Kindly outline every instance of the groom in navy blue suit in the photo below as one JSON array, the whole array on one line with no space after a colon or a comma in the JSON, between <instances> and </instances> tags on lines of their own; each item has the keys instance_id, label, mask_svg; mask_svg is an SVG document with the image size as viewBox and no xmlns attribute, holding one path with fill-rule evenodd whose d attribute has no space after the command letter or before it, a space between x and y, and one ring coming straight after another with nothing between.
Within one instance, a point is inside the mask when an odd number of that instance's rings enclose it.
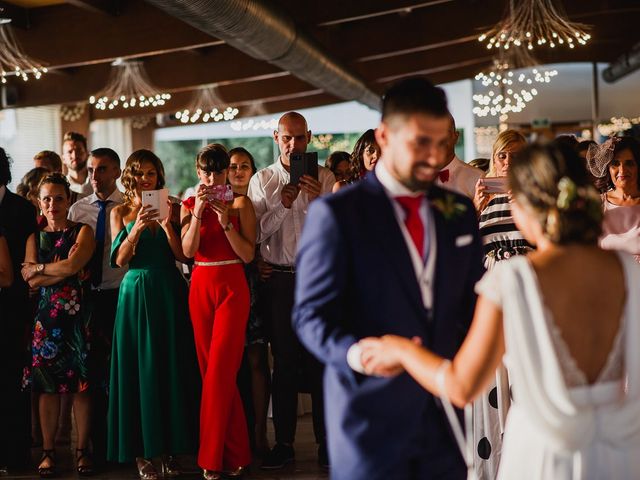
<instances>
[{"instance_id":1,"label":"groom in navy blue suit","mask_svg":"<svg viewBox=\"0 0 640 480\"><path fill-rule=\"evenodd\" d=\"M296 293L293 322L302 343L326 365L324 382L331 478L337 480L465 479L466 469L439 402L402 371L389 378L367 375L362 367L359 339L390 333L416 339L438 354L452 359L467 332L475 305L474 285L483 273L481 245L474 206L467 198L433 185L439 171L446 163L447 144L450 140L447 104L443 90L422 79L409 79L392 86L384 96L382 120L375 134L383 154L373 174L334 195L318 199L311 205L300 243L297 264Z\"/></svg>"}]
</instances>

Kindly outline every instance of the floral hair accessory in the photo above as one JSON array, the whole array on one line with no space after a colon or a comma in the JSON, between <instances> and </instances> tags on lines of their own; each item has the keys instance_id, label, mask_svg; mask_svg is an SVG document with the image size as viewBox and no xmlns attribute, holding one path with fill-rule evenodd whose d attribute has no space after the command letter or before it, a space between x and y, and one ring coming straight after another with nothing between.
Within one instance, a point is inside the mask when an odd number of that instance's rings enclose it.
<instances>
[{"instance_id":1,"label":"floral hair accessory","mask_svg":"<svg viewBox=\"0 0 640 480\"><path fill-rule=\"evenodd\" d=\"M605 171L609 164L613 160L615 145L622 139L619 137L611 137L600 145L594 144L589 146L586 157L588 168L593 175L598 178L605 176Z\"/></svg>"},{"instance_id":2,"label":"floral hair accessory","mask_svg":"<svg viewBox=\"0 0 640 480\"><path fill-rule=\"evenodd\" d=\"M587 213L594 218L598 219L602 217L601 198L596 189L591 185L577 187L575 183L571 178L564 176L559 181L557 185L558 191L558 195L556 203L558 210L565 211L572 209L586 209Z\"/></svg>"}]
</instances>

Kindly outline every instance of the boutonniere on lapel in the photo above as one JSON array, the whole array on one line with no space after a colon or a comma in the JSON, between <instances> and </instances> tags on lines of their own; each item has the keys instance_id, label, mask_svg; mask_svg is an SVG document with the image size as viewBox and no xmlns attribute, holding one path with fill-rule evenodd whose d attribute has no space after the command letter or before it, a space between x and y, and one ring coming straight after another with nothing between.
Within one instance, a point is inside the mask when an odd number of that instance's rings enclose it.
<instances>
[{"instance_id":1,"label":"boutonniere on lapel","mask_svg":"<svg viewBox=\"0 0 640 480\"><path fill-rule=\"evenodd\" d=\"M456 200L456 196L452 194L447 193L442 196L431 200L431 205L441 213L445 220L450 221L462 216L467 211L467 205Z\"/></svg>"}]
</instances>

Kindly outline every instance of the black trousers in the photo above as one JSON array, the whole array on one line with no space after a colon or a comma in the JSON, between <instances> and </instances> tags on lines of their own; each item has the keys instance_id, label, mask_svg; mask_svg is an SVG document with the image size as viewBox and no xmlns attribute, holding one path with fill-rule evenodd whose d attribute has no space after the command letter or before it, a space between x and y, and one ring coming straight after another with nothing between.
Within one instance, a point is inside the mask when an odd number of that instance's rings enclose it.
<instances>
[{"instance_id":1,"label":"black trousers","mask_svg":"<svg viewBox=\"0 0 640 480\"><path fill-rule=\"evenodd\" d=\"M91 426L90 435L93 448L93 457L96 465L102 465L106 462L107 432L108 390L113 331L117 306L119 289L93 290L90 295L90 302L92 313L90 324L91 347L89 359L92 410L91 415Z\"/></svg>"},{"instance_id":2,"label":"black trousers","mask_svg":"<svg viewBox=\"0 0 640 480\"><path fill-rule=\"evenodd\" d=\"M273 419L276 442L290 444L294 443L297 420L298 391L310 392L312 399L312 410L314 434L317 443L323 443L327 440L324 419L324 409L322 387L323 365L303 347L292 327L292 312L294 297L295 274L275 271L263 284L261 293L263 314L274 360L272 383L272 395Z\"/></svg>"},{"instance_id":3,"label":"black trousers","mask_svg":"<svg viewBox=\"0 0 640 480\"><path fill-rule=\"evenodd\" d=\"M33 320L30 304L26 298L18 298L7 295L0 295L0 322L2 329L0 336L0 380L2 404L0 408L0 465L7 466L11 468L19 468L27 466L30 460L31 434L30 419L30 392L22 389L21 383L24 367L30 364L29 333Z\"/></svg>"}]
</instances>

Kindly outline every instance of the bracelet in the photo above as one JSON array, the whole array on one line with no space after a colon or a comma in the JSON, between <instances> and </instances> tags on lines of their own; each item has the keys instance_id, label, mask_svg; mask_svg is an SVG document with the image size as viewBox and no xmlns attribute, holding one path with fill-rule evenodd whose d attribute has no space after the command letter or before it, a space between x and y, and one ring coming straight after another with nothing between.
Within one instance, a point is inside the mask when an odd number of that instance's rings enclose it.
<instances>
[{"instance_id":1,"label":"bracelet","mask_svg":"<svg viewBox=\"0 0 640 480\"><path fill-rule=\"evenodd\" d=\"M132 242L129 238L127 233L126 238L126 239L133 247L133 252L134 256L136 252L136 247L138 242Z\"/></svg>"},{"instance_id":2,"label":"bracelet","mask_svg":"<svg viewBox=\"0 0 640 480\"><path fill-rule=\"evenodd\" d=\"M192 212L191 215L198 220L201 220L202 218L203 217L199 217L195 215L196 214Z\"/></svg>"}]
</instances>

